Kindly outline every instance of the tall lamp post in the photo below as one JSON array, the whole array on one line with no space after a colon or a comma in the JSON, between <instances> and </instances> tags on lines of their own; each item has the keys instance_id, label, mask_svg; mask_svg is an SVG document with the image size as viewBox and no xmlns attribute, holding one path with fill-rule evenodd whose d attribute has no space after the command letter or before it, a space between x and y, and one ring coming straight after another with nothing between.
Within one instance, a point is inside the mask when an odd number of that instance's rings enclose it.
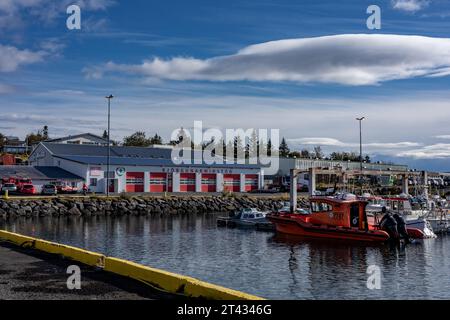
<instances>
[{"instance_id":1,"label":"tall lamp post","mask_svg":"<svg viewBox=\"0 0 450 320\"><path fill-rule=\"evenodd\" d=\"M107 133L108 137L107 154L107 164L106 183L106 192L108 198L109 196L109 192L110 172L110 107L111 99L115 98L114 97L112 94L110 95L105 97L108 101L108 124Z\"/></svg>"},{"instance_id":2,"label":"tall lamp post","mask_svg":"<svg viewBox=\"0 0 450 320\"><path fill-rule=\"evenodd\" d=\"M363 173L362 175L363 170L363 166L362 149L362 121L366 118L364 117L359 117L361 118L356 118L357 121L359 121L359 126L360 144L360 158L359 156L360 164L360 176L361 192L361 196L363 192Z\"/></svg>"}]
</instances>

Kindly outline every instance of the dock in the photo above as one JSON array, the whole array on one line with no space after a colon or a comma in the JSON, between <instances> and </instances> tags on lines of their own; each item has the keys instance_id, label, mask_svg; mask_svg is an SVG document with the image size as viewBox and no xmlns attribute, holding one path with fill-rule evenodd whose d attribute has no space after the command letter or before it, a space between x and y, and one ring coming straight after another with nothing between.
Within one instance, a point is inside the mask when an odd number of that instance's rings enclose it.
<instances>
[{"instance_id":1,"label":"dock","mask_svg":"<svg viewBox=\"0 0 450 320\"><path fill-rule=\"evenodd\" d=\"M158 299L183 299L178 295L169 294L149 287L140 282L105 272L99 269L80 264L81 274L81 290L67 288L67 279L71 275L67 273L67 268L75 262L60 257L35 250L21 248L5 241L0 241L0 300L95 300L127 300Z\"/></svg>"},{"instance_id":2,"label":"dock","mask_svg":"<svg viewBox=\"0 0 450 320\"><path fill-rule=\"evenodd\" d=\"M6 231L0 229L0 299L8 299L71 300L75 299L120 300L160 299L183 299L232 300L262 300L262 298L206 282L193 278L146 266L136 263L70 246L47 241ZM79 267L81 288L71 288L67 285L69 278L73 273L67 270L70 265Z\"/></svg>"}]
</instances>

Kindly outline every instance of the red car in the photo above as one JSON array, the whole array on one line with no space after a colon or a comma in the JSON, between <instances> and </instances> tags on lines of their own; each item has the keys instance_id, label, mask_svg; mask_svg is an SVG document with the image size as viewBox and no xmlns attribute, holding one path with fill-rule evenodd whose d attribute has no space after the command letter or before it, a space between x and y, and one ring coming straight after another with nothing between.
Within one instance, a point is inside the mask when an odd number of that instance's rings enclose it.
<instances>
[{"instance_id":1,"label":"red car","mask_svg":"<svg viewBox=\"0 0 450 320\"><path fill-rule=\"evenodd\" d=\"M20 192L23 194L30 194L32 195L36 193L36 191L35 187L31 184L26 184L22 185Z\"/></svg>"}]
</instances>

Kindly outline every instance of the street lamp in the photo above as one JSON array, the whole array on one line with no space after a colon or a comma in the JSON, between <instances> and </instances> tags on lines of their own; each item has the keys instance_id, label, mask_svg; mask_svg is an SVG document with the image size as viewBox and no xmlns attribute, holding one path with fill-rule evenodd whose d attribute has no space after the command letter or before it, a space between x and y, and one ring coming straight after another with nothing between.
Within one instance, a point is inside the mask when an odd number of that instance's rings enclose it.
<instances>
[{"instance_id":1,"label":"street lamp","mask_svg":"<svg viewBox=\"0 0 450 320\"><path fill-rule=\"evenodd\" d=\"M108 137L107 156L107 165L106 184L106 193L108 198L109 196L109 187L110 175L109 177L110 171L110 102L114 97L111 93L111 95L105 97L108 101L108 126L107 133Z\"/></svg>"},{"instance_id":2,"label":"street lamp","mask_svg":"<svg viewBox=\"0 0 450 320\"><path fill-rule=\"evenodd\" d=\"M362 176L363 167L362 150L362 121L365 120L365 117L359 117L361 118L356 118L357 121L359 121L359 125L360 143L360 174L361 192L361 196L363 192L363 186L362 182L363 174Z\"/></svg>"}]
</instances>

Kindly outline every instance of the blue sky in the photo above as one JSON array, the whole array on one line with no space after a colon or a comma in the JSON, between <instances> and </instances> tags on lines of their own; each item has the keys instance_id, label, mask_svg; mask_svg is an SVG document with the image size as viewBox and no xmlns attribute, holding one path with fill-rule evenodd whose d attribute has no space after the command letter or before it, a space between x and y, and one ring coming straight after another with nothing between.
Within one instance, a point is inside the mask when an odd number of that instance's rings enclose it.
<instances>
[{"instance_id":1,"label":"blue sky","mask_svg":"<svg viewBox=\"0 0 450 320\"><path fill-rule=\"evenodd\" d=\"M450 171L450 151L449 62L450 2L437 0L338 1L173 1L61 0L0 0L0 132L22 136L47 124L53 136L85 132L100 133L106 128L106 94L113 93L112 137L118 139L140 129L151 135L157 132L167 140L173 130L181 126L191 128L195 120L202 120L205 127L226 128L276 128L287 138L292 148L311 148L319 144L328 152L335 150L358 151L358 127L354 117L364 115L364 150L375 158L410 164L415 167ZM382 30L368 30L366 9L371 3L381 6ZM81 30L68 30L66 8L73 3L80 5L82 12Z\"/></svg>"}]
</instances>

